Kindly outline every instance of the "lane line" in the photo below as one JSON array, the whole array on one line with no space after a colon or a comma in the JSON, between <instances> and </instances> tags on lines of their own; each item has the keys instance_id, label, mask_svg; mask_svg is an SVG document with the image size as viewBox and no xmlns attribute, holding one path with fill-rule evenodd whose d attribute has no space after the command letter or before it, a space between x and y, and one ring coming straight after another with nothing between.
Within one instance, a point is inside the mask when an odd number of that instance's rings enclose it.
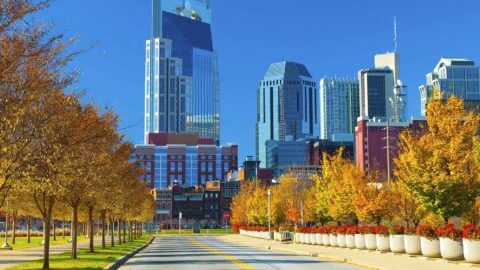
<instances>
[{"instance_id":1,"label":"lane line","mask_svg":"<svg viewBox=\"0 0 480 270\"><path fill-rule=\"evenodd\" d=\"M196 246L203 249L220 256L240 267L243 270L253 270L256 269L252 266L233 256L229 255L226 253L214 248L208 246L189 237L188 240Z\"/></svg>"}]
</instances>

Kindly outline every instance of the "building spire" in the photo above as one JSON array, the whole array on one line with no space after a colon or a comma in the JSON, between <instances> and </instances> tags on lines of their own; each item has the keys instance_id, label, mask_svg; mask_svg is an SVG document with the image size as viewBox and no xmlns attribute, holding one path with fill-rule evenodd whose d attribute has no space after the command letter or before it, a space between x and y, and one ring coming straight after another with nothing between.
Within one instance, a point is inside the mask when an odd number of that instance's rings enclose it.
<instances>
[{"instance_id":1,"label":"building spire","mask_svg":"<svg viewBox=\"0 0 480 270\"><path fill-rule=\"evenodd\" d=\"M397 22L395 14L394 16L394 41L393 39L394 43L394 52L397 52L398 41L397 36Z\"/></svg>"}]
</instances>

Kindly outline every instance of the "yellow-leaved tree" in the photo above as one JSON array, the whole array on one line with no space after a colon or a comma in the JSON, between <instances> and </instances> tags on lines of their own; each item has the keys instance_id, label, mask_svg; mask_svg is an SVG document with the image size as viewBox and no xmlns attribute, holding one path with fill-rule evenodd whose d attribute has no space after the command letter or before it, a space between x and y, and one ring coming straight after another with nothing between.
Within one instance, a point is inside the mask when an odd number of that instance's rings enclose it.
<instances>
[{"instance_id":1,"label":"yellow-leaved tree","mask_svg":"<svg viewBox=\"0 0 480 270\"><path fill-rule=\"evenodd\" d=\"M463 100L452 95L447 100L442 97L430 100L427 105L427 118L428 130L419 133L409 132L402 133L400 137L400 151L398 156L395 160L396 167L395 174L399 180L404 182L420 203L428 210L442 217L446 223L450 217L459 216L470 210L479 194L480 190L479 165L478 153L480 148L477 143L480 115L470 111L465 110Z\"/></svg>"}]
</instances>

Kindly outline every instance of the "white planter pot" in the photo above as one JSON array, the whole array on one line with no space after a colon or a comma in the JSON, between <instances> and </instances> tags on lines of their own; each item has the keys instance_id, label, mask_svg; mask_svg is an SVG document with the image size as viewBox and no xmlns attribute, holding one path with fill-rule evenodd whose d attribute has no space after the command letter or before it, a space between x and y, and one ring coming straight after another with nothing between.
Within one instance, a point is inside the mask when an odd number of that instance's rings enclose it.
<instances>
[{"instance_id":1,"label":"white planter pot","mask_svg":"<svg viewBox=\"0 0 480 270\"><path fill-rule=\"evenodd\" d=\"M309 234L309 243L307 244L315 245L316 243L315 234Z\"/></svg>"},{"instance_id":2,"label":"white planter pot","mask_svg":"<svg viewBox=\"0 0 480 270\"><path fill-rule=\"evenodd\" d=\"M370 250L376 250L377 246L376 241L376 235L374 234L365 234L365 244L367 249Z\"/></svg>"},{"instance_id":3,"label":"white planter pot","mask_svg":"<svg viewBox=\"0 0 480 270\"><path fill-rule=\"evenodd\" d=\"M376 245L378 250L383 252L390 251L390 241L389 236L377 235L376 238Z\"/></svg>"},{"instance_id":4,"label":"white planter pot","mask_svg":"<svg viewBox=\"0 0 480 270\"><path fill-rule=\"evenodd\" d=\"M422 254L426 257L437 258L441 257L440 248L440 242L438 238L434 239L429 239L425 237L420 237L421 247Z\"/></svg>"},{"instance_id":5,"label":"white planter pot","mask_svg":"<svg viewBox=\"0 0 480 270\"><path fill-rule=\"evenodd\" d=\"M347 234L346 237L346 246L351 249L356 248L355 241L355 235Z\"/></svg>"},{"instance_id":6,"label":"white planter pot","mask_svg":"<svg viewBox=\"0 0 480 270\"><path fill-rule=\"evenodd\" d=\"M480 240L477 240L463 239L463 246L464 256L466 261L472 263L480 263Z\"/></svg>"},{"instance_id":7,"label":"white planter pot","mask_svg":"<svg viewBox=\"0 0 480 270\"><path fill-rule=\"evenodd\" d=\"M366 247L365 239L365 235L363 234L355 234L355 245L357 249L365 249Z\"/></svg>"},{"instance_id":8,"label":"white planter pot","mask_svg":"<svg viewBox=\"0 0 480 270\"><path fill-rule=\"evenodd\" d=\"M304 234L302 233L295 233L295 237L296 243L303 243Z\"/></svg>"},{"instance_id":9,"label":"white planter pot","mask_svg":"<svg viewBox=\"0 0 480 270\"><path fill-rule=\"evenodd\" d=\"M330 240L330 244L333 248L334 247L338 246L338 239L337 235L330 234L329 236Z\"/></svg>"},{"instance_id":10,"label":"white planter pot","mask_svg":"<svg viewBox=\"0 0 480 270\"><path fill-rule=\"evenodd\" d=\"M330 246L330 239L328 234L322 234L323 245L328 246Z\"/></svg>"},{"instance_id":11,"label":"white planter pot","mask_svg":"<svg viewBox=\"0 0 480 270\"><path fill-rule=\"evenodd\" d=\"M310 244L310 234L306 233L304 235L304 242L302 243L306 244Z\"/></svg>"},{"instance_id":12,"label":"white planter pot","mask_svg":"<svg viewBox=\"0 0 480 270\"><path fill-rule=\"evenodd\" d=\"M461 240L453 240L449 238L441 237L440 240L440 249L442 258L449 260L459 260L463 259L463 245Z\"/></svg>"},{"instance_id":13,"label":"white planter pot","mask_svg":"<svg viewBox=\"0 0 480 270\"><path fill-rule=\"evenodd\" d=\"M322 245L323 243L322 235L318 233L316 235L315 233L316 244L318 245Z\"/></svg>"},{"instance_id":14,"label":"white planter pot","mask_svg":"<svg viewBox=\"0 0 480 270\"><path fill-rule=\"evenodd\" d=\"M405 251L404 235L390 235L389 237L390 247L391 251L395 253L404 253Z\"/></svg>"},{"instance_id":15,"label":"white planter pot","mask_svg":"<svg viewBox=\"0 0 480 270\"><path fill-rule=\"evenodd\" d=\"M344 234L338 234L337 237L337 243L339 247L347 247L346 242L346 235Z\"/></svg>"},{"instance_id":16,"label":"white planter pot","mask_svg":"<svg viewBox=\"0 0 480 270\"><path fill-rule=\"evenodd\" d=\"M407 254L416 255L422 254L421 251L421 244L420 237L416 235L404 235L404 241L405 251Z\"/></svg>"}]
</instances>

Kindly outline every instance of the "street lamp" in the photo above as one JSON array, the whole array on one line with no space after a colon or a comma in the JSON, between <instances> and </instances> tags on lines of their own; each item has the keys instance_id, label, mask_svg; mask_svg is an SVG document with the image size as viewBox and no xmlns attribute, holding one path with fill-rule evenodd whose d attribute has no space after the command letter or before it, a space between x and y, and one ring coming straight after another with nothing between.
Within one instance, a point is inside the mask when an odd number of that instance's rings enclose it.
<instances>
[{"instance_id":1,"label":"street lamp","mask_svg":"<svg viewBox=\"0 0 480 270\"><path fill-rule=\"evenodd\" d=\"M8 243L8 215L9 203L7 199L6 206L8 207L6 207L5 224L5 241L3 245L2 246L3 249L10 250L12 249L10 245Z\"/></svg>"},{"instance_id":2,"label":"street lamp","mask_svg":"<svg viewBox=\"0 0 480 270\"><path fill-rule=\"evenodd\" d=\"M270 189L269 188L267 193L268 197L268 223L269 237L271 237L271 222L270 205L270 200L271 194L272 194Z\"/></svg>"}]
</instances>

